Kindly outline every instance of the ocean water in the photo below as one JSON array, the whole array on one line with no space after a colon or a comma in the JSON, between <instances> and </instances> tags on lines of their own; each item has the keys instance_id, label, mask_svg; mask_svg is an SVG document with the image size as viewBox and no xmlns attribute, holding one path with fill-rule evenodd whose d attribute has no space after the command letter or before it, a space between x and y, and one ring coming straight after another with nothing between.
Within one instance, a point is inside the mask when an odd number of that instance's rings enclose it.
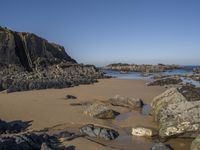
<instances>
[{"instance_id":1,"label":"ocean water","mask_svg":"<svg viewBox=\"0 0 200 150\"><path fill-rule=\"evenodd\" d=\"M103 70L106 75L121 79L133 79L140 80L138 79L147 80L152 80L153 77L157 75L184 75L193 74L194 72L193 73L193 68L195 68L200 67L200 66L184 66L184 67L180 69L170 70L164 72L154 73L143 74L142 72L131 72L123 73L119 71L107 70ZM200 82L198 81L193 80L189 78L187 78L181 77L181 78L183 81L183 83L189 83L195 85L196 87L200 87Z\"/></svg>"}]
</instances>

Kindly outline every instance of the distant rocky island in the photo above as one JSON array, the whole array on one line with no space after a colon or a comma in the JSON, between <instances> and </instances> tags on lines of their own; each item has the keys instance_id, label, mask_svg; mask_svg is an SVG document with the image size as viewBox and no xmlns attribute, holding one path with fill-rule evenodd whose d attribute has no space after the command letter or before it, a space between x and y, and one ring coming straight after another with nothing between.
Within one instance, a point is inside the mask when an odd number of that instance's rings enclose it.
<instances>
[{"instance_id":1,"label":"distant rocky island","mask_svg":"<svg viewBox=\"0 0 200 150\"><path fill-rule=\"evenodd\" d=\"M113 63L115 64L110 64L104 67L104 69L119 71L124 72L128 72L132 71L136 72L151 73L167 71L168 70L179 69L182 67L178 65L167 65L161 64L155 65L141 64L143 65L134 64L118 63Z\"/></svg>"},{"instance_id":2,"label":"distant rocky island","mask_svg":"<svg viewBox=\"0 0 200 150\"><path fill-rule=\"evenodd\" d=\"M62 88L75 86L81 84L87 84L92 83L97 81L96 79L103 77L103 73L93 65L87 65L79 64L66 53L64 47L60 45L48 42L48 41L32 33L24 32L16 32L4 27L0 27L0 91L5 90L9 92L21 91L28 90L36 89L57 88Z\"/></svg>"}]
</instances>

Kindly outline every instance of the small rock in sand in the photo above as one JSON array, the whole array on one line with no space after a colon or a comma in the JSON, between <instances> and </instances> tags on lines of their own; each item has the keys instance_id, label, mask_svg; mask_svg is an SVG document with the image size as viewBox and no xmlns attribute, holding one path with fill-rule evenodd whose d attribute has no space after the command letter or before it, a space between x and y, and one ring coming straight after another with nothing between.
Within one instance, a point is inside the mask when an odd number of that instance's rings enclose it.
<instances>
[{"instance_id":1,"label":"small rock in sand","mask_svg":"<svg viewBox=\"0 0 200 150\"><path fill-rule=\"evenodd\" d=\"M157 131L153 129L141 127L135 127L137 128L132 128L132 135L137 136L152 137L156 135L157 135Z\"/></svg>"},{"instance_id":2,"label":"small rock in sand","mask_svg":"<svg viewBox=\"0 0 200 150\"><path fill-rule=\"evenodd\" d=\"M72 95L66 95L66 98L69 99L77 99L77 97Z\"/></svg>"},{"instance_id":3,"label":"small rock in sand","mask_svg":"<svg viewBox=\"0 0 200 150\"><path fill-rule=\"evenodd\" d=\"M106 104L99 103L95 103L91 105L84 111L85 114L90 116L93 117L100 119L114 119L118 114L119 116L119 113L114 111L106 106L104 105Z\"/></svg>"}]
</instances>

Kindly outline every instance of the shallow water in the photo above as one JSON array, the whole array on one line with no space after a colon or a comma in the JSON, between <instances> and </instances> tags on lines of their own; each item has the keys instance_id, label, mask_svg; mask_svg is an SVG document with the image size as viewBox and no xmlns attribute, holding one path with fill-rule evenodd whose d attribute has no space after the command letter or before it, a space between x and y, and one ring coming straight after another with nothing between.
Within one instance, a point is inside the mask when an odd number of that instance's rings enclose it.
<instances>
[{"instance_id":1,"label":"shallow water","mask_svg":"<svg viewBox=\"0 0 200 150\"><path fill-rule=\"evenodd\" d=\"M185 67L184 69L180 69L165 71L166 72L154 73L144 74L141 72L128 72L122 73L119 71L108 70L104 70L104 71L106 75L121 79L126 79L143 80L152 80L152 76L153 77L157 75L170 75L168 76L177 75L186 75L193 74L192 68L194 67ZM181 77L183 78L181 78L183 82L181 83L190 83L196 86L196 87L200 87L200 82L198 81L193 80L189 78Z\"/></svg>"}]
</instances>

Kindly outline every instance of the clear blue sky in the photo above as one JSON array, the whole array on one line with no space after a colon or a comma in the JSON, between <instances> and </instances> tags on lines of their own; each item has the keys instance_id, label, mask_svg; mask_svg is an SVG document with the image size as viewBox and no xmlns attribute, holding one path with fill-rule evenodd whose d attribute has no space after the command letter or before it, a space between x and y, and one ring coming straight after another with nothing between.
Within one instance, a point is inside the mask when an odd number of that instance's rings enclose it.
<instances>
[{"instance_id":1,"label":"clear blue sky","mask_svg":"<svg viewBox=\"0 0 200 150\"><path fill-rule=\"evenodd\" d=\"M196 64L200 65L200 0L1 0L0 7L0 25L5 26L18 31L26 31L35 33L51 41L65 46L67 53L81 63L90 63L98 65L103 65L109 63L118 62L141 63L157 63Z\"/></svg>"}]
</instances>

